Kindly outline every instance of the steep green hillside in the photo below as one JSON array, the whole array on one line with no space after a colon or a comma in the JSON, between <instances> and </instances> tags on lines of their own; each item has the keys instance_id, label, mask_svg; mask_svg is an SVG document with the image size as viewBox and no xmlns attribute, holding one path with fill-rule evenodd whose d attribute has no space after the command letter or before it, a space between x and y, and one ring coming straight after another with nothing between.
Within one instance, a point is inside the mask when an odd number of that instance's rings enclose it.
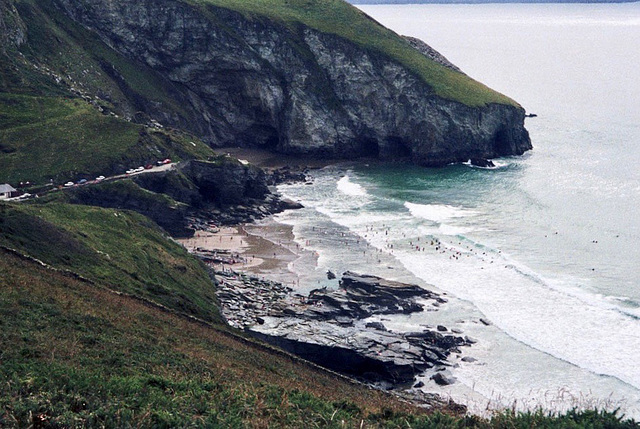
<instances>
[{"instance_id":1,"label":"steep green hillside","mask_svg":"<svg viewBox=\"0 0 640 429\"><path fill-rule=\"evenodd\" d=\"M321 1L299 0L185 0L191 3L210 5L232 9L256 19L260 16L284 22L295 31L301 24L325 33L335 34L370 50L379 52L403 64L423 79L441 97L461 102L470 106L481 106L491 103L518 105L513 100L460 73L455 72L427 58L409 45L409 43L392 31L384 27L344 0L325 0Z\"/></svg>"},{"instance_id":2,"label":"steep green hillside","mask_svg":"<svg viewBox=\"0 0 640 429\"><path fill-rule=\"evenodd\" d=\"M388 421L398 411L408 412L412 408L382 393L352 384L227 334L223 329L208 327L162 311L130 298L122 297L69 277L54 273L0 250L0 427L25 427L35 423L36 427L259 427L276 426L299 427L327 426L340 427L344 419L353 427L362 421L373 422L384 412Z\"/></svg>"},{"instance_id":3,"label":"steep green hillside","mask_svg":"<svg viewBox=\"0 0 640 429\"><path fill-rule=\"evenodd\" d=\"M195 137L178 132L151 129L108 115L101 114L94 106L79 98L20 95L0 93L0 182L30 181L34 183L45 183L50 180L55 184L86 178L92 178L100 174L110 174L123 173L126 169L167 157L178 159L198 158L203 159L214 155L210 148Z\"/></svg>"},{"instance_id":4,"label":"steep green hillside","mask_svg":"<svg viewBox=\"0 0 640 429\"><path fill-rule=\"evenodd\" d=\"M176 112L181 110L180 100L174 98L176 92L166 80L142 64L127 59L103 43L98 36L69 19L54 6L51 0L12 0L24 25L25 42L17 47L10 45L7 57L0 63L0 91L36 95L62 95L86 93L92 96L100 93L100 103L111 104L134 114L139 106L135 105L136 99L145 98L152 102L170 105Z\"/></svg>"},{"instance_id":5,"label":"steep green hillside","mask_svg":"<svg viewBox=\"0 0 640 429\"><path fill-rule=\"evenodd\" d=\"M422 428L638 428L636 424L609 413L587 412L571 413L558 417L540 413L515 415L508 413L496 415L490 421L472 417L455 417L439 412L431 414L382 392L353 384L287 356L230 334L222 328L203 325L62 274L53 272L0 249L0 428L99 428L238 427Z\"/></svg>"},{"instance_id":6,"label":"steep green hillside","mask_svg":"<svg viewBox=\"0 0 640 429\"><path fill-rule=\"evenodd\" d=\"M184 248L168 239L162 230L147 218L132 212L87 206L52 203L44 204L22 205L0 204L0 244L39 259L57 268L69 270L85 277L99 285L145 298L179 311L197 316L206 320L219 320L213 282L203 264L189 255Z\"/></svg>"}]
</instances>

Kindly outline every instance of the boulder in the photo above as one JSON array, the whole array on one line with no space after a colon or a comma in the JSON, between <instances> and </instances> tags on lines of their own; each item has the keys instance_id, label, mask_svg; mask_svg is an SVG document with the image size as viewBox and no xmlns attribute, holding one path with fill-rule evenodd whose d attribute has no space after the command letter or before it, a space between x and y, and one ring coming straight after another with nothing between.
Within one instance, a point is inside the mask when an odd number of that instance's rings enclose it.
<instances>
[{"instance_id":1,"label":"boulder","mask_svg":"<svg viewBox=\"0 0 640 429\"><path fill-rule=\"evenodd\" d=\"M439 385L443 386L450 385L456 382L456 378L452 375L450 371L446 370L442 370L444 371L439 371L432 375L431 378L433 380Z\"/></svg>"},{"instance_id":2,"label":"boulder","mask_svg":"<svg viewBox=\"0 0 640 429\"><path fill-rule=\"evenodd\" d=\"M377 330L383 331L387 331L387 330L383 323L379 322L369 322L365 324L365 327Z\"/></svg>"},{"instance_id":3,"label":"boulder","mask_svg":"<svg viewBox=\"0 0 640 429\"><path fill-rule=\"evenodd\" d=\"M495 164L490 160L482 158L471 158L470 161L471 165L484 168L495 167Z\"/></svg>"}]
</instances>

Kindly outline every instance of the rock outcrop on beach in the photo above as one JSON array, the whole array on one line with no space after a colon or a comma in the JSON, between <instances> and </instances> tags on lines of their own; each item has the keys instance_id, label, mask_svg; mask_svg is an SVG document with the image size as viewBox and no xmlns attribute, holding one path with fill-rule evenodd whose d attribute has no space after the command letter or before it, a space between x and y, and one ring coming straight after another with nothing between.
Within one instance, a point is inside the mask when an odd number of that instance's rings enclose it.
<instances>
[{"instance_id":1,"label":"rock outcrop on beach","mask_svg":"<svg viewBox=\"0 0 640 429\"><path fill-rule=\"evenodd\" d=\"M368 319L375 315L407 314L424 311L427 304L433 312L447 300L431 291L412 285L389 281L379 277L348 272L343 274L339 290L318 289L311 292L308 297L290 295L292 290L280 284L228 271L217 273L220 280L217 293L223 315L232 326L243 328L256 337L324 367L374 383L391 386L405 385L413 381L415 376L427 370L433 372L434 381L439 384L449 384L455 381L449 373L442 373L449 364L446 360L452 352L460 353L460 347L472 344L472 339L449 333L446 327L426 328L418 332L397 332L386 328L382 322Z\"/></svg>"},{"instance_id":2,"label":"rock outcrop on beach","mask_svg":"<svg viewBox=\"0 0 640 429\"><path fill-rule=\"evenodd\" d=\"M346 158L373 156L382 159L407 158L418 164L432 166L481 158L520 154L532 147L524 125L524 109L511 100L492 91L459 72L425 43L400 38L342 2L332 1L331 7L354 16L353 26L365 23L382 36L378 42L373 33L365 39L341 35L344 29L331 27L341 16L323 16L326 10L312 5L302 11L283 2L271 11L261 11L220 1L195 4L177 0L151 0L143 2L94 0L53 0L69 17L97 34L109 47L153 73L180 104L179 109L166 103L148 100L139 92L128 90L130 102L118 105L126 117L140 111L166 125L189 129L213 146L235 145L259 147L283 153ZM123 80L116 67L107 67L110 74ZM385 52L385 43L399 47ZM396 59L392 54L399 49L402 53ZM450 95L452 88L463 95Z\"/></svg>"},{"instance_id":3,"label":"rock outcrop on beach","mask_svg":"<svg viewBox=\"0 0 640 429\"><path fill-rule=\"evenodd\" d=\"M304 318L338 322L342 321L346 324L352 325L354 320L364 319L373 315L388 314L409 314L415 312L423 311L423 306L415 301L416 298L432 299L442 304L447 301L432 292L415 285L411 285L387 280L376 276L362 275L348 271L343 274L340 283L341 288L337 290L330 290L325 288L313 290L309 295L307 302L314 305L305 311Z\"/></svg>"}]
</instances>

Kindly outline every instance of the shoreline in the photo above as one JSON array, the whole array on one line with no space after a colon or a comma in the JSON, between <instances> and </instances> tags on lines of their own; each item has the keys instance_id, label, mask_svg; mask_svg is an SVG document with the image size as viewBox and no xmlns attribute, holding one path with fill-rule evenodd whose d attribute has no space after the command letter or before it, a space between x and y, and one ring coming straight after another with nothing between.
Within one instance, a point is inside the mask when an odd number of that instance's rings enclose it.
<instances>
[{"instance_id":1,"label":"shoreline","mask_svg":"<svg viewBox=\"0 0 640 429\"><path fill-rule=\"evenodd\" d=\"M433 291L416 285L387 280L387 276L378 277L366 269L359 274L346 267L346 272L332 270L325 273L316 272L314 284L300 284L302 279L307 281L307 273L318 267L318 253L295 241L292 225L278 222L272 214L256 222L243 222L221 227L204 222L192 237L176 240L190 252L206 262L218 278L218 295L223 315L228 324L304 357L321 366L334 369L336 355L343 356L337 361L353 362L342 370L360 380L357 368L367 368L365 378L380 388L423 394L428 392L420 388L426 384L421 380L416 383L416 377L428 377L440 386L456 383L448 368L455 364L454 357L460 358L459 346L469 346L477 341L442 326L422 325L412 332L388 330L381 321L388 320L384 315L407 315L414 312L435 311L446 300ZM308 168L323 168L337 163L333 160L316 160L311 164L288 166L285 159L263 151L239 148L220 148L220 153L236 158L242 163L251 163L262 168L308 172ZM402 296L405 287L421 290L416 296L426 294L430 299L420 299L420 303ZM342 274L344 280L356 276L354 291L348 292L349 287L338 281ZM332 284L328 289L318 277L327 277ZM303 327L297 337L290 337Z\"/></svg>"},{"instance_id":2,"label":"shoreline","mask_svg":"<svg viewBox=\"0 0 640 429\"><path fill-rule=\"evenodd\" d=\"M517 342L509 337L505 339L503 333L494 332L497 328L488 327L479 319L485 316L474 311L473 319L458 319L457 314L444 312L439 313L445 317L435 317L438 322L449 328L460 328L466 333L480 339L480 344L469 350L469 354L477 359L476 363L469 360L461 361L466 352L456 359L450 362L455 366L452 370L454 376L458 375L459 382L449 387L441 388L432 385L430 372L417 379L426 384L423 391L437 392L441 396L451 398L458 403L465 404L473 414L483 415L489 410L495 410L510 406L516 403L525 405L527 400L534 404L544 406L544 402L539 402L515 390L509 390L500 385L493 391L492 383L486 383L478 388L474 384L478 374L494 373L494 371L508 372L501 368L504 362L511 362L503 359L488 359L489 348L496 347L507 356L510 351L514 350L511 343ZM264 232L265 225L273 225L280 217L269 216L256 224L240 225L237 232L238 236L246 237L258 235L262 239L273 239L271 246L281 247L276 251L278 257L273 258L273 253L262 252L268 257L262 263L245 269L240 264L236 270L252 275L256 273L264 278L277 280L276 275L287 276L291 279L295 279L296 285L298 280L310 289L329 284L330 290L333 286L333 282L326 282L325 270L329 268L339 276L345 268L358 270L363 273L376 274L383 277L399 279L404 281L413 282L408 276L401 273L396 264L388 263L383 257L383 263L373 261L371 265L367 265L368 261L361 260L355 263L357 256L350 240L348 247L333 250L332 245L342 243L334 236L316 237L318 229L326 226L316 224L311 240L314 244L311 248L323 254L320 263L326 269L313 271L313 265L306 263L291 272L289 265L291 261L279 257L280 252L286 254L291 248L292 226L281 224L268 234ZM281 218L288 224L292 223L284 219L302 220L301 227L296 226L296 235L300 231L298 243L302 245L310 238L311 224L304 221L304 214ZM564 405L567 401L563 392L572 392L574 388L570 387L571 391L561 386L558 390L557 399L553 393L548 395L546 390L542 389L536 391L541 392L538 396L546 401L553 401ZM420 318L418 317L389 322L385 321L383 317L379 317L383 324L392 329L404 329L400 325L410 320L409 325ZM438 281L435 287L437 291L442 290L443 284ZM328 261L325 257L325 250L334 256ZM253 255L253 251L246 248L244 255ZM455 310L468 310L459 304ZM292 285L292 280L284 280L285 284ZM309 282L309 270L314 281ZM580 397L584 396L579 390L575 390ZM419 277L421 284L428 281ZM588 401L597 400L599 396L595 395L595 399L588 399ZM384 268L395 269L394 271L388 271ZM526 346L518 346L517 351ZM330 234L334 228L327 229ZM589 398L591 394L587 393L585 397ZM292 326L298 329L299 324ZM278 234L278 229L284 230ZM267 318L267 325L271 322ZM426 322L431 325L435 322ZM463 367L458 369L458 364ZM342 229L336 228L337 232ZM319 277L320 281L315 283Z\"/></svg>"},{"instance_id":3,"label":"shoreline","mask_svg":"<svg viewBox=\"0 0 640 429\"><path fill-rule=\"evenodd\" d=\"M420 389L426 384L420 379L427 377L440 387L455 383L456 379L449 369L461 358L461 347L473 345L477 340L445 327L424 325L417 331L405 332L387 328L381 321L388 320L384 315L407 315L414 312L435 311L448 300L440 294L413 284L402 283L363 273L337 273L342 279L337 289L323 287L306 290L310 285L300 286L300 275L293 269L296 262L310 256L317 267L317 254L302 247L294 241L293 226L281 223L270 217L264 222L198 231L192 238L177 240L188 250L206 261L219 278L218 296L223 316L228 324L322 366L341 372L379 388L420 396L438 395L446 398L446 392ZM206 260L212 255L217 255L216 261ZM338 362L352 362L341 368Z\"/></svg>"},{"instance_id":4,"label":"shoreline","mask_svg":"<svg viewBox=\"0 0 640 429\"><path fill-rule=\"evenodd\" d=\"M191 253L203 259L214 269L218 271L233 271L240 272L255 276L265 280L280 282L287 286L294 287L299 286L300 277L289 267L302 258L313 253L302 248L293 241L293 227L279 223L269 217L267 222L227 226L205 230L198 230L191 238L180 238L175 240L182 245ZM264 238L269 234L283 236L280 240Z\"/></svg>"}]
</instances>

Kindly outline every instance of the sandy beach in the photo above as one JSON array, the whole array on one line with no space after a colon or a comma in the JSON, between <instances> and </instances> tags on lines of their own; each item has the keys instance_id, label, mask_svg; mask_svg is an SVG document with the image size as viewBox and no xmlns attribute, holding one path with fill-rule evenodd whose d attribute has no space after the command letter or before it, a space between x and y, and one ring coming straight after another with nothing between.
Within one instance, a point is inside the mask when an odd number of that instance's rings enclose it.
<instances>
[{"instance_id":1,"label":"sandy beach","mask_svg":"<svg viewBox=\"0 0 640 429\"><path fill-rule=\"evenodd\" d=\"M294 287L299 285L300 280L294 269L297 264L315 265L317 259L314 253L303 249L295 242L292 227L268 218L257 223L246 224L195 231L194 237L176 240L192 253L218 254L225 260L211 265L217 270L230 270L252 274L264 279L275 281ZM296 169L311 168L322 168L338 161L336 160L293 157L256 149L227 147L215 149L218 155L228 155L243 162L247 162L262 168L273 169L288 167Z\"/></svg>"},{"instance_id":2,"label":"sandy beach","mask_svg":"<svg viewBox=\"0 0 640 429\"><path fill-rule=\"evenodd\" d=\"M196 232L192 238L176 240L192 253L206 252L226 256L228 261L211 264L217 270L230 270L249 273L264 279L281 282L290 286L296 286L300 283L298 276L291 270L292 266L308 252L300 248L293 240L292 227L269 220L258 224L243 225L232 227L223 227L205 231L201 230Z\"/></svg>"}]
</instances>

